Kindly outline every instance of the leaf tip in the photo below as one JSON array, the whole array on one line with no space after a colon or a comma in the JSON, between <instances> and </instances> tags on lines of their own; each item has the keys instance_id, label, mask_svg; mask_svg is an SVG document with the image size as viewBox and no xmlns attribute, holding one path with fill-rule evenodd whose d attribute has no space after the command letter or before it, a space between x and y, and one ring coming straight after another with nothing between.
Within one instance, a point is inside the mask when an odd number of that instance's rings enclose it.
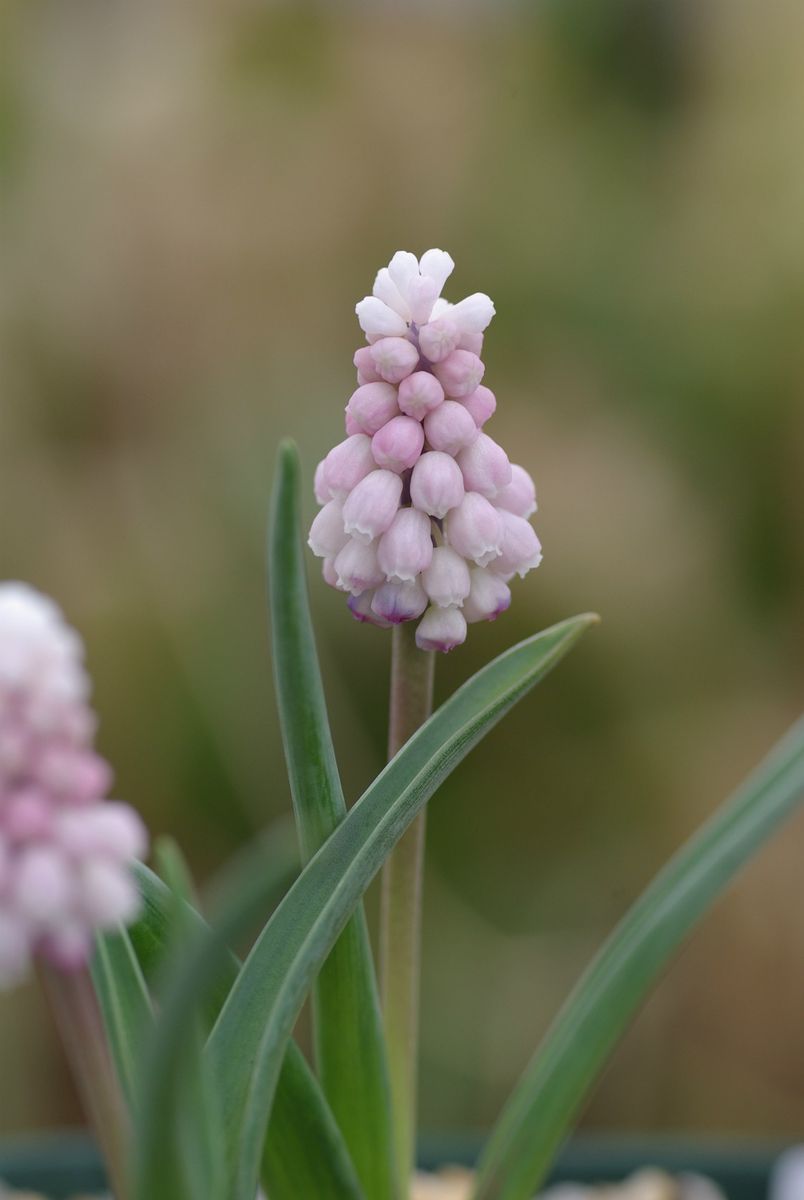
<instances>
[{"instance_id":1,"label":"leaf tip","mask_svg":"<svg viewBox=\"0 0 804 1200\"><path fill-rule=\"evenodd\" d=\"M279 443L276 456L276 465L272 495L272 515L270 525L272 532L285 521L284 511L288 503L292 503L294 497L298 498L301 476L301 464L297 445L292 439L286 438Z\"/></svg>"},{"instance_id":2,"label":"leaf tip","mask_svg":"<svg viewBox=\"0 0 804 1200\"><path fill-rule=\"evenodd\" d=\"M602 622L601 617L595 612L585 612L565 619L553 628L560 629L568 631L571 636L576 639L580 636L588 629Z\"/></svg>"},{"instance_id":3,"label":"leaf tip","mask_svg":"<svg viewBox=\"0 0 804 1200\"><path fill-rule=\"evenodd\" d=\"M299 464L299 454L296 442L293 439L285 437L280 441L277 453L277 464L280 471L298 470Z\"/></svg>"}]
</instances>

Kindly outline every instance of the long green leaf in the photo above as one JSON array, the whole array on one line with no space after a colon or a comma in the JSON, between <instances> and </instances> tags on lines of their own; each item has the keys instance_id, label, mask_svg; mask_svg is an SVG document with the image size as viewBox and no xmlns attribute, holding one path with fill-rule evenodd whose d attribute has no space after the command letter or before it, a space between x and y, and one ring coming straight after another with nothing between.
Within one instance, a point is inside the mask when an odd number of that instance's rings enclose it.
<instances>
[{"instance_id":1,"label":"long green leaf","mask_svg":"<svg viewBox=\"0 0 804 1200\"><path fill-rule=\"evenodd\" d=\"M285 442L279 451L270 529L269 582L274 672L279 713L297 828L304 862L309 861L347 814L332 742L307 595L305 560L300 535L300 467L295 447ZM393 1150L389 1086L384 1037L375 973L363 907L361 903L322 967L313 991L316 1066L328 1101L342 1131L368 1200L391 1200L394 1191ZM298 1184L289 1178L286 1188L275 1181L271 1191L272 1200L297 1200Z\"/></svg>"},{"instance_id":2,"label":"long green leaf","mask_svg":"<svg viewBox=\"0 0 804 1200\"><path fill-rule=\"evenodd\" d=\"M153 1022L153 1015L147 986L127 931L122 927L117 930L98 935L91 968L93 982L99 1001L107 1034L119 1079L130 1108L137 1093L141 1048Z\"/></svg>"},{"instance_id":3,"label":"long green leaf","mask_svg":"<svg viewBox=\"0 0 804 1200\"><path fill-rule=\"evenodd\" d=\"M542 1181L574 1115L624 1029L671 956L696 923L741 868L804 797L804 723L802 719L739 790L668 863L619 924L576 987L549 1032L542 1047L509 1100L491 1136L481 1162L474 1200L528 1200Z\"/></svg>"},{"instance_id":4,"label":"long green leaf","mask_svg":"<svg viewBox=\"0 0 804 1200\"><path fill-rule=\"evenodd\" d=\"M177 922L184 921L184 913L187 906L193 907L200 912L200 903L190 868L183 852L174 838L168 835L162 835L155 840L152 850L152 859L159 874L173 895Z\"/></svg>"},{"instance_id":5,"label":"long green leaf","mask_svg":"<svg viewBox=\"0 0 804 1200\"><path fill-rule=\"evenodd\" d=\"M289 1179L296 1181L298 1196L314 1196L323 1200L362 1200L362 1192L340 1131L314 1076L298 1046L291 1039L283 1063L263 1155L261 1180L270 1194ZM141 967L148 979L156 979L164 966L173 907L171 892L148 867L137 865L137 880L143 899L143 913L129 933ZM211 1028L241 967L236 957L230 953L221 955L219 969L210 973L211 984L196 996L194 1012L201 1011L204 1023ZM263 881L260 899L265 906L275 900L275 881L263 867L271 846L262 845L237 857L237 875L251 875L256 882ZM178 1070L181 1061L180 1046L174 1045L158 1068L169 1088L171 1073ZM193 908L184 910L197 933L209 937L209 927ZM251 921L258 899L252 891L250 904L242 911L236 935Z\"/></svg>"},{"instance_id":6,"label":"long green leaf","mask_svg":"<svg viewBox=\"0 0 804 1200\"><path fill-rule=\"evenodd\" d=\"M342 1134L307 1061L291 1038L284 1057L262 1156L261 1179L266 1192L272 1200L279 1196L314 1198L318 1200L364 1200L364 1193Z\"/></svg>"},{"instance_id":7,"label":"long green leaf","mask_svg":"<svg viewBox=\"0 0 804 1200\"><path fill-rule=\"evenodd\" d=\"M172 1137L176 1152L163 1166L161 1185L172 1194L184 1190L200 1200L224 1200L224 1149L221 1114L208 1059L203 1052L206 1035L201 1006L196 1004L195 1010L188 1014L176 1046L182 1064L174 1079L175 1085L171 1115L172 1123L165 1135ZM194 940L204 936L203 929L194 918L192 904L195 892L189 865L175 840L163 835L154 842L153 858L168 890L166 962L173 963ZM156 982L159 1007L163 1009L164 995L170 974L168 970L158 976ZM155 1044L153 1035L147 1045Z\"/></svg>"},{"instance_id":8,"label":"long green leaf","mask_svg":"<svg viewBox=\"0 0 804 1200\"><path fill-rule=\"evenodd\" d=\"M215 1064L226 1119L230 1170L233 1182L229 1200L253 1200L262 1145L284 1050L301 1006L318 971L368 885L400 837L442 781L489 729L557 663L596 617L587 615L570 619L523 642L495 660L459 689L396 755L306 867L271 918L244 965L210 1037L208 1049Z\"/></svg>"},{"instance_id":9,"label":"long green leaf","mask_svg":"<svg viewBox=\"0 0 804 1200\"><path fill-rule=\"evenodd\" d=\"M291 1038L284 1058L264 1148L262 1163L262 1183L271 1200L286 1196L310 1195L325 1200L362 1200L363 1194L355 1167L342 1133L319 1082L295 1042ZM266 854L260 838L228 861L217 873L207 897L212 911L219 911L226 906L231 895L243 896L242 878L252 875L252 860ZM265 837L286 839L288 847L295 840L292 818L275 819ZM265 913L267 905L263 900L254 910ZM316 1154L310 1154L310 1145L316 1146ZM257 888L261 887L258 868Z\"/></svg>"}]
</instances>

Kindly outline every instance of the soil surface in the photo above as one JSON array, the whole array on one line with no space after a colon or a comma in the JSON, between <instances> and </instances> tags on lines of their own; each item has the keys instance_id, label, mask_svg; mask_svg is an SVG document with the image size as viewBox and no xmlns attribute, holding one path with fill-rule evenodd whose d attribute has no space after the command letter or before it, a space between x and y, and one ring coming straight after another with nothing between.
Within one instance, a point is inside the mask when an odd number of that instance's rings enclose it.
<instances>
[{"instance_id":1,"label":"soil surface","mask_svg":"<svg viewBox=\"0 0 804 1200\"><path fill-rule=\"evenodd\" d=\"M567 1183L553 1186L540 1194L539 1200L725 1200L723 1193L712 1181L701 1176L690 1174L674 1176L652 1168L644 1168L634 1173L621 1183L596 1186ZM473 1173L462 1168L448 1168L436 1175L419 1175L415 1178L412 1200L470 1200Z\"/></svg>"}]
</instances>

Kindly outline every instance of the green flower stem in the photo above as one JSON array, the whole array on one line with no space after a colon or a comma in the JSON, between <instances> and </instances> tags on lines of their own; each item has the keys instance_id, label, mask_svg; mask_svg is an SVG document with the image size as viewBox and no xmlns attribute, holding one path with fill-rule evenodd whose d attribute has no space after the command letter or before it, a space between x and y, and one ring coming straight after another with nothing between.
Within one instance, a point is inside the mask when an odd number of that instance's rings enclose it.
<instances>
[{"instance_id":1,"label":"green flower stem","mask_svg":"<svg viewBox=\"0 0 804 1200\"><path fill-rule=\"evenodd\" d=\"M387 861L382 874L381 937L381 977L383 1010L388 1054L399 1200L408 1197L415 1152L416 1108L422 884L426 817L422 810ZM415 622L406 622L393 629L389 736L389 759L393 757L432 713L434 668L434 653L420 651L415 644Z\"/></svg>"},{"instance_id":2,"label":"green flower stem","mask_svg":"<svg viewBox=\"0 0 804 1200\"><path fill-rule=\"evenodd\" d=\"M72 971L61 971L42 962L39 972L84 1109L97 1137L105 1160L109 1181L116 1200L127 1200L127 1159L129 1135L129 1117L108 1044L101 1014L88 967Z\"/></svg>"}]
</instances>

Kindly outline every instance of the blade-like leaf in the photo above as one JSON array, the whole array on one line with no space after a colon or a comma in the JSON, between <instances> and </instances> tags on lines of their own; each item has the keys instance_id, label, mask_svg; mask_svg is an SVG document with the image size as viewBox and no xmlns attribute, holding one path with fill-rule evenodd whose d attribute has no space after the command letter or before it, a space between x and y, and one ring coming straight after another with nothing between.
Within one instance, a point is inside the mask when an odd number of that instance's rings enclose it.
<instances>
[{"instance_id":1,"label":"blade-like leaf","mask_svg":"<svg viewBox=\"0 0 804 1200\"><path fill-rule=\"evenodd\" d=\"M184 906L190 905L200 912L200 904L190 868L183 852L174 838L163 834L154 842L152 858L159 874L176 900L176 912L178 922L183 919Z\"/></svg>"},{"instance_id":2,"label":"blade-like leaf","mask_svg":"<svg viewBox=\"0 0 804 1200\"><path fill-rule=\"evenodd\" d=\"M171 904L171 893L162 880L150 869L142 863L134 863L135 878L142 900L142 910L137 920L127 931L146 981L151 982L163 964L168 934Z\"/></svg>"},{"instance_id":3,"label":"blade-like leaf","mask_svg":"<svg viewBox=\"0 0 804 1200\"><path fill-rule=\"evenodd\" d=\"M100 1005L106 1030L119 1079L130 1109L137 1093L141 1049L153 1021L153 1015L146 983L127 931L121 926L119 930L98 935L91 968L93 982Z\"/></svg>"},{"instance_id":4,"label":"blade-like leaf","mask_svg":"<svg viewBox=\"0 0 804 1200\"><path fill-rule=\"evenodd\" d=\"M364 1200L364 1194L342 1133L304 1056L291 1038L284 1057L262 1156L261 1177L268 1197L313 1197L317 1200Z\"/></svg>"},{"instance_id":5,"label":"blade-like leaf","mask_svg":"<svg viewBox=\"0 0 804 1200\"><path fill-rule=\"evenodd\" d=\"M374 875L403 833L446 776L492 726L555 665L596 618L588 615L570 619L529 639L500 656L459 689L395 756L304 870L273 915L245 963L211 1035L208 1048L216 1068L226 1120L230 1170L234 1182L229 1200L253 1200L261 1151L282 1057L296 1018L317 972Z\"/></svg>"},{"instance_id":6,"label":"blade-like leaf","mask_svg":"<svg viewBox=\"0 0 804 1200\"><path fill-rule=\"evenodd\" d=\"M201 1007L198 1003L193 1012L189 1013L176 1046L181 1062L181 1069L176 1072L172 1111L172 1124L166 1135L172 1137L176 1153L163 1165L162 1186L167 1185L173 1194L185 1190L199 1200L224 1200L224 1150L221 1114L208 1060L203 1053L206 1034ZM174 839L163 835L154 844L154 858L168 891L166 963L172 963L185 952L185 946L204 936L204 931L191 915L195 890L189 865ZM160 1008L171 971L165 971L156 978ZM156 1040L153 1036L147 1045L153 1045Z\"/></svg>"},{"instance_id":7,"label":"blade-like leaf","mask_svg":"<svg viewBox=\"0 0 804 1200\"><path fill-rule=\"evenodd\" d=\"M511 1096L491 1136L481 1162L474 1200L527 1200L541 1183L572 1119L615 1044L671 955L735 875L804 796L804 724L802 719L739 790L668 863L619 924L576 987L548 1033L543 1046Z\"/></svg>"},{"instance_id":8,"label":"blade-like leaf","mask_svg":"<svg viewBox=\"0 0 804 1200\"><path fill-rule=\"evenodd\" d=\"M309 607L300 526L300 467L295 447L286 443L280 448L272 509L269 551L269 582L274 673L282 733L297 826L304 862L310 859L347 814L332 742ZM323 965L312 992L316 1063L324 1091L345 1139L366 1194L372 1200L390 1200L393 1195L392 1129L385 1043L375 973L364 912L361 903ZM276 1180L271 1190L272 1200L296 1200L299 1185L290 1180L286 1189Z\"/></svg>"},{"instance_id":9,"label":"blade-like leaf","mask_svg":"<svg viewBox=\"0 0 804 1200\"><path fill-rule=\"evenodd\" d=\"M268 1191L290 1179L297 1183L297 1195L314 1196L323 1200L362 1200L362 1193L341 1134L318 1084L301 1051L291 1039L285 1056L263 1154L262 1181ZM129 932L142 968L148 978L156 978L164 964L174 901L167 886L145 866L136 866L137 880L143 899L143 914ZM204 1023L210 1028L220 1010L241 965L232 953L222 955L219 969L205 995L196 996ZM255 851L238 855L237 872L262 879L264 907L275 901L275 881L262 865L271 847L260 844ZM180 1065L180 1049L176 1044L161 1065L166 1085L170 1086L170 1076ZM199 934L209 935L209 928L194 909L186 907L185 916ZM251 903L239 927L239 931L252 920L258 897L252 892ZM281 834L286 851L285 830Z\"/></svg>"}]
</instances>

